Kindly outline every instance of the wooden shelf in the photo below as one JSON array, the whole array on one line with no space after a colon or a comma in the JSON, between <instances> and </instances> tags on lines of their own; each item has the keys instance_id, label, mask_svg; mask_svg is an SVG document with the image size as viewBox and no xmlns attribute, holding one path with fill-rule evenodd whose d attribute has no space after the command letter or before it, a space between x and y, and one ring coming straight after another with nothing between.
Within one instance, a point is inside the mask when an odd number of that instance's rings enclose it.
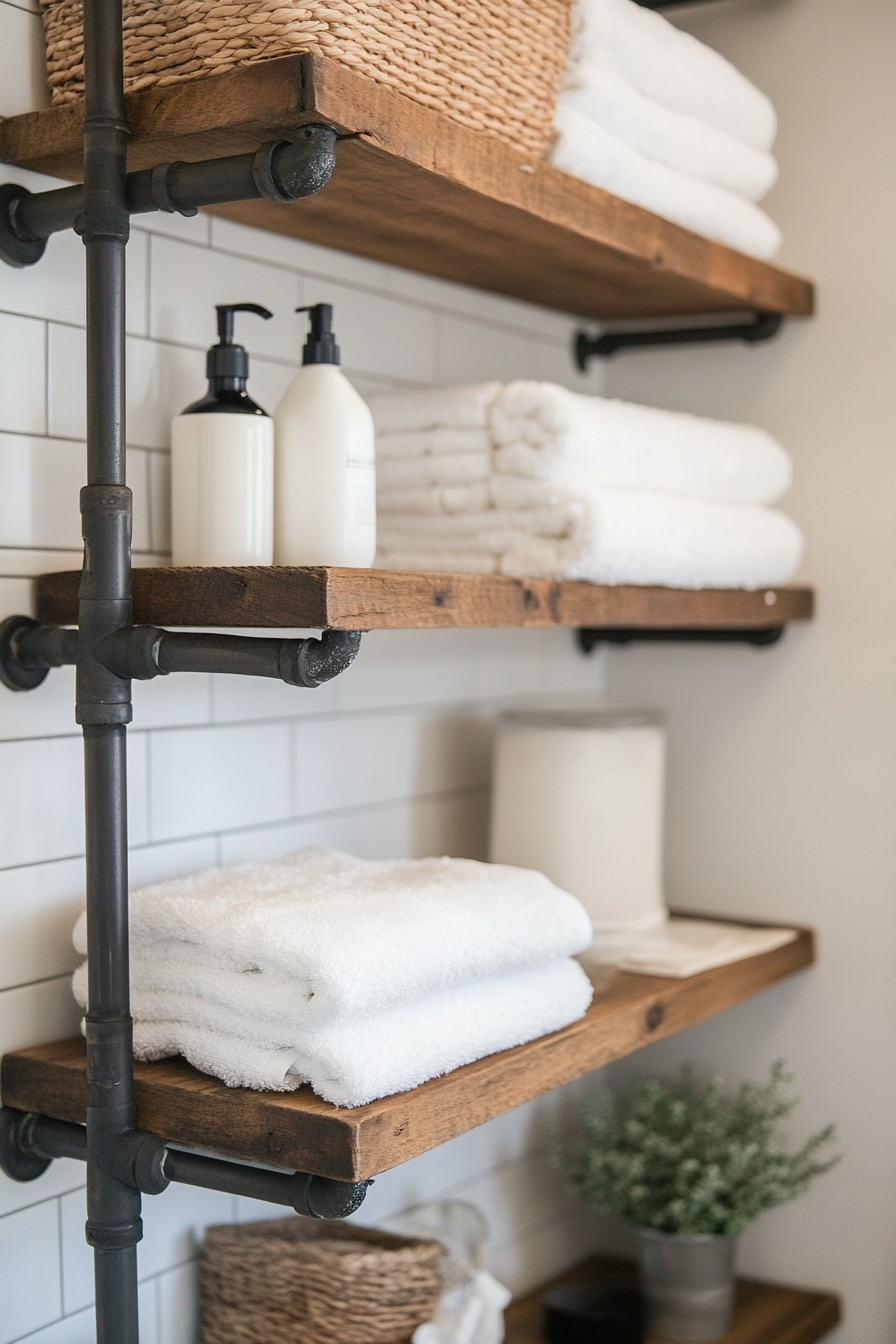
<instances>
[{"instance_id":1,"label":"wooden shelf","mask_svg":"<svg viewBox=\"0 0 896 1344\"><path fill-rule=\"evenodd\" d=\"M134 1066L138 1127L169 1140L235 1158L302 1170L345 1180L360 1180L387 1170L536 1097L656 1041L710 1018L814 963L814 940L806 929L792 943L773 951L681 980L619 973L598 993L586 1017L559 1032L464 1067L411 1091L352 1109L339 1109L317 1098L308 1087L285 1094L234 1089L189 1067L181 1058ZM2 1063L3 1104L74 1122L84 1122L86 1101L84 1043L79 1038L7 1054Z\"/></svg>"},{"instance_id":2,"label":"wooden shelf","mask_svg":"<svg viewBox=\"0 0 896 1344\"><path fill-rule=\"evenodd\" d=\"M814 1344L834 1329L841 1319L840 1300L832 1294L748 1279L738 1279L737 1284L735 1314L732 1328L714 1344ZM635 1286L638 1277L634 1264L625 1260L597 1256L511 1305L505 1313L505 1344L543 1344L543 1294L551 1288L569 1284L604 1283L628 1287ZM646 1344L660 1344L652 1336Z\"/></svg>"},{"instance_id":3,"label":"wooden shelf","mask_svg":"<svg viewBox=\"0 0 896 1344\"><path fill-rule=\"evenodd\" d=\"M685 590L436 573L330 568L271 568L138 568L133 571L134 620L143 624L282 629L304 628L371 629L458 627L571 627L755 629L813 617L813 590L793 587L755 592L740 590ZM37 618L58 625L78 622L77 592L80 570L42 575L36 582Z\"/></svg>"},{"instance_id":4,"label":"wooden shelf","mask_svg":"<svg viewBox=\"0 0 896 1344\"><path fill-rule=\"evenodd\" d=\"M128 96L129 164L135 170L173 159L196 160L251 151L267 140L288 136L299 124L320 120L359 137L340 143L335 178L319 196L288 206L261 200L219 207L213 212L240 222L590 318L603 319L756 310L808 316L814 308L810 282L705 239L541 162L534 162L489 136L474 132L341 65L315 54L284 58L168 88ZM80 177L82 106L74 105L13 117L0 123L0 160L68 178Z\"/></svg>"}]
</instances>

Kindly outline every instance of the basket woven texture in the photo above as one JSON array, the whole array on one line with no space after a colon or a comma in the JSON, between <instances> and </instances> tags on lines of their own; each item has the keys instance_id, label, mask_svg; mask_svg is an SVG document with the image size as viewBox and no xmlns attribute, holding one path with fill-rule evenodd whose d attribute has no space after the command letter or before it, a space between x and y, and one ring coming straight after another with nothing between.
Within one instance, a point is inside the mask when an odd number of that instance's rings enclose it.
<instances>
[{"instance_id":1,"label":"basket woven texture","mask_svg":"<svg viewBox=\"0 0 896 1344\"><path fill-rule=\"evenodd\" d=\"M126 91L172 84L303 51L323 54L469 127L494 135L526 153L541 156L549 143L555 101L565 62L570 30L571 0L406 0L170 0L124 0ZM80 0L42 0L50 86L54 103L69 103L83 97L83 46Z\"/></svg>"},{"instance_id":2,"label":"basket woven texture","mask_svg":"<svg viewBox=\"0 0 896 1344\"><path fill-rule=\"evenodd\" d=\"M444 1250L439 1242L412 1239L329 1221L314 1222L294 1216L260 1223L211 1227L206 1232L201 1261L201 1344L407 1344L417 1327L432 1318L442 1290L440 1267Z\"/></svg>"}]
</instances>

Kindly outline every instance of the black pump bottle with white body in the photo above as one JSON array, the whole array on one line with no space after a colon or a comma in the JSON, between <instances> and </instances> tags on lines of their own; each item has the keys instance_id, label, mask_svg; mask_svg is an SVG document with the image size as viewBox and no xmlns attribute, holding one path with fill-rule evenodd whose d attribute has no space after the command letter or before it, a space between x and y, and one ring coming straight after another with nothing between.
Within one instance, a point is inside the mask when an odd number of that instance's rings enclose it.
<instances>
[{"instance_id":1,"label":"black pump bottle with white body","mask_svg":"<svg viewBox=\"0 0 896 1344\"><path fill-rule=\"evenodd\" d=\"M178 566L224 566L269 565L273 560L274 422L250 397L246 389L250 362L245 348L233 341L234 313L248 311L268 320L273 314L256 303L217 305L219 343L207 351L208 392L172 422L172 562Z\"/></svg>"}]
</instances>

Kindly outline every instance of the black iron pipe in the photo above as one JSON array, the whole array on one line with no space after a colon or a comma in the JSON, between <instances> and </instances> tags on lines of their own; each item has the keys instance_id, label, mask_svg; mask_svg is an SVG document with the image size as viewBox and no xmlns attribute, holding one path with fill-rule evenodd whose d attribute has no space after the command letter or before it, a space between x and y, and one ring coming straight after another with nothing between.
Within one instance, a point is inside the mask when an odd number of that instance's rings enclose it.
<instances>
[{"instance_id":1,"label":"black iron pipe","mask_svg":"<svg viewBox=\"0 0 896 1344\"><path fill-rule=\"evenodd\" d=\"M783 624L764 627L742 628L694 628L690 629L662 628L580 628L576 633L578 645L582 652L587 653L602 643L626 645L636 642L729 643L747 644L756 647L767 647L776 643L782 638L785 628Z\"/></svg>"},{"instance_id":2,"label":"black iron pipe","mask_svg":"<svg viewBox=\"0 0 896 1344\"><path fill-rule=\"evenodd\" d=\"M263 1200L289 1207L301 1215L318 1218L346 1218L360 1208L371 1181L347 1182L309 1173L274 1170L172 1148L156 1136L135 1132L128 1143L118 1145L123 1160L118 1163L119 1173L150 1194L161 1193L171 1181ZM84 1126L3 1107L0 1111L0 1168L13 1179L27 1182L41 1175L51 1160L61 1157L85 1160L88 1152Z\"/></svg>"},{"instance_id":3,"label":"black iron pipe","mask_svg":"<svg viewBox=\"0 0 896 1344\"><path fill-rule=\"evenodd\" d=\"M352 663L359 650L362 632L325 630L320 638L285 639L205 633L169 632L155 627L138 626L116 632L99 646L99 653L106 665L120 676L144 680L174 672L224 673L281 679L291 685L313 688L338 675Z\"/></svg>"},{"instance_id":4,"label":"black iron pipe","mask_svg":"<svg viewBox=\"0 0 896 1344\"><path fill-rule=\"evenodd\" d=\"M139 1344L136 1245L142 1235L140 1191L117 1173L114 1155L119 1144L129 1143L135 1131L127 917L126 725L130 718L130 683L112 674L96 656L96 645L115 630L130 623L130 495L125 482L124 419L125 250L130 229L125 186L127 129L124 117L121 0L84 0L85 117L83 211L75 224L85 243L87 306L87 483L81 498L85 551L79 606L79 660L77 670L77 718L84 728L85 772L87 934L89 962L87 1037L87 1241L94 1247L97 1344Z\"/></svg>"},{"instance_id":5,"label":"black iron pipe","mask_svg":"<svg viewBox=\"0 0 896 1344\"><path fill-rule=\"evenodd\" d=\"M159 211L193 215L200 207L265 197L285 204L317 193L328 183L335 166L336 131L323 124L311 124L298 128L293 140L270 141L254 152L204 161L163 163L154 168L127 173L124 198L130 215ZM84 212L85 187L77 185L41 193L29 193L23 188L7 203L8 219L15 238L25 243L43 243L54 233L76 227Z\"/></svg>"},{"instance_id":6,"label":"black iron pipe","mask_svg":"<svg viewBox=\"0 0 896 1344\"><path fill-rule=\"evenodd\" d=\"M593 338L583 331L576 332L573 341L574 358L578 368L584 373L592 357L608 357L622 349L733 341L739 340L751 345L769 339L778 333L784 321L783 315L777 313L757 312L750 321L683 328L664 328L652 330L610 331Z\"/></svg>"}]
</instances>

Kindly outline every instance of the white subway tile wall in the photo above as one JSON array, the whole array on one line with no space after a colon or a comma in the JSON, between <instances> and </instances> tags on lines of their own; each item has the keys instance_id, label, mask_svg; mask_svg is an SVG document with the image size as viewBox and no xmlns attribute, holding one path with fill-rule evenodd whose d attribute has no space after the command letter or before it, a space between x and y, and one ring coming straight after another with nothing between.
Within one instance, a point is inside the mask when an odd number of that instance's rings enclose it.
<instances>
[{"instance_id":1,"label":"white subway tile wall","mask_svg":"<svg viewBox=\"0 0 896 1344\"><path fill-rule=\"evenodd\" d=\"M382 632L366 637L357 665L331 686L310 693L239 678L175 677L136 686L129 772L132 880L136 885L208 866L271 857L306 843L330 844L371 857L448 853L485 856L491 726L500 704L525 695L601 693L603 663L577 654L569 631L461 631ZM205 216L191 221L159 216L136 219L128 257L128 466L135 497L134 542L140 564L168 552L169 419L204 390L204 349L213 341L215 302L263 302L276 313L272 322L241 318L239 336L253 355L253 394L271 411L298 366L304 321L292 311L299 303L333 301L345 368L360 389L497 377L547 377L594 392L599 374L577 375L569 356L572 318ZM69 935L83 900L82 749L73 719L73 677L59 670L36 692L22 696L0 689L0 1050L76 1033L80 1019L66 978L77 961ZM32 575L78 564L78 493L84 471L84 311L81 243L71 236L52 239L42 264L19 272L0 266L0 616L30 609ZM593 1232L545 1161L547 1121L562 1120L581 1089L571 1088L512 1113L378 1179L359 1218L376 1222L421 1199L452 1194L479 1203L492 1223L491 1265L518 1292L588 1252ZM84 1236L83 1168L61 1161L30 1186L0 1178L0 1344L92 1344L92 1271ZM282 1215L279 1209L176 1186L147 1205L140 1255L142 1344L193 1344L196 1312L195 1252L203 1227L212 1222ZM0 0L0 116L44 105L39 19L31 3ZM4 177L39 189L51 180L10 169Z\"/></svg>"}]
</instances>

